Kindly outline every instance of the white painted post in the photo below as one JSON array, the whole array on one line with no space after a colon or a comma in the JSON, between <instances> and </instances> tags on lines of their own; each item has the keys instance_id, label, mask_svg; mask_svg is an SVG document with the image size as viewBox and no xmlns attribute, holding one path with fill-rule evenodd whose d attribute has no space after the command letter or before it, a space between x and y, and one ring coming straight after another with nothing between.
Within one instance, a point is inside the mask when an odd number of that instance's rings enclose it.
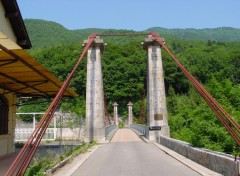
<instances>
[{"instance_id":1,"label":"white painted post","mask_svg":"<svg viewBox=\"0 0 240 176\"><path fill-rule=\"evenodd\" d=\"M133 122L133 116L132 109L133 103L132 105L131 101L127 104L128 106L128 113L129 111L128 116L128 125L130 129L130 126Z\"/></svg>"},{"instance_id":2,"label":"white painted post","mask_svg":"<svg viewBox=\"0 0 240 176\"><path fill-rule=\"evenodd\" d=\"M114 125L117 125L118 127L118 105L115 101L113 105L114 107Z\"/></svg>"}]
</instances>

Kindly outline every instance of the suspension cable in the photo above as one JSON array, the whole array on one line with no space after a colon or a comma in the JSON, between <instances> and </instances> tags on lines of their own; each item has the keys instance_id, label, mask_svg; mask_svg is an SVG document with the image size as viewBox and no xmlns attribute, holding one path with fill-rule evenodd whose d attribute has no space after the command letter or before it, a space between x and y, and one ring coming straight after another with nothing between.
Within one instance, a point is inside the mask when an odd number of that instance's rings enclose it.
<instances>
[{"instance_id":1,"label":"suspension cable","mask_svg":"<svg viewBox=\"0 0 240 176\"><path fill-rule=\"evenodd\" d=\"M97 34L97 36L108 36L106 37L111 36L146 36L149 34L145 33L131 33L133 34L129 33L127 34Z\"/></svg>"},{"instance_id":2,"label":"suspension cable","mask_svg":"<svg viewBox=\"0 0 240 176\"><path fill-rule=\"evenodd\" d=\"M224 126L230 134L239 147L240 145L240 138L238 134L240 131L240 126L222 107L208 92L196 79L192 76L178 60L171 52L160 37L160 36L153 32L151 32L150 35L152 35L157 42L162 46L171 57L177 65L191 82L209 106L217 116L220 121Z\"/></svg>"},{"instance_id":3,"label":"suspension cable","mask_svg":"<svg viewBox=\"0 0 240 176\"><path fill-rule=\"evenodd\" d=\"M212 110L217 116L220 121L224 126L230 134L236 143L240 146L240 138L238 134L240 131L240 126L221 106L207 91L185 68L178 60L170 51L160 37L160 36L153 32L147 34L143 33L123 34L92 34L89 38L88 42L83 51L79 59L71 72L61 88L56 96L51 103L45 114L43 116L28 140L25 144L8 170L4 176L9 176L18 175L16 176L24 175L34 155L49 124L61 100L63 95L67 88L78 66L82 60L85 54L92 43L96 36L141 36L152 35L157 42L164 48L174 61L177 65L183 72L200 94Z\"/></svg>"},{"instance_id":4,"label":"suspension cable","mask_svg":"<svg viewBox=\"0 0 240 176\"><path fill-rule=\"evenodd\" d=\"M4 176L9 176L18 175L16 176L24 175L34 155L49 124L62 98L64 93L69 85L70 82L78 66L82 60L85 54L95 38L96 38L97 34L92 34L89 38L88 42L83 51L79 59L71 72L61 88L56 96L51 103L46 112L42 117L40 121L28 140L25 144L8 170Z\"/></svg>"}]
</instances>

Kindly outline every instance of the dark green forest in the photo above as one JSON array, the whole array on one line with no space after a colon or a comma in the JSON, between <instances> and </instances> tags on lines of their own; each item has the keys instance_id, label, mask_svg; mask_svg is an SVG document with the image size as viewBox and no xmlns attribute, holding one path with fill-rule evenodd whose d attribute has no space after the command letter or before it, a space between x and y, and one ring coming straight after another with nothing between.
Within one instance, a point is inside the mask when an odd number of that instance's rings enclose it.
<instances>
[{"instance_id":1,"label":"dark green forest","mask_svg":"<svg viewBox=\"0 0 240 176\"><path fill-rule=\"evenodd\" d=\"M232 42L240 41L240 29L225 27L209 29L208 28L204 29L169 29L158 27L149 28L144 31L123 30L109 29L105 29L93 28L74 30L68 30L63 26L59 24L54 22L37 19L25 19L24 21L33 46L33 49L44 48L52 47L54 45L59 45L60 43L65 44L69 44L81 41L87 38L90 34L95 33L101 33L99 34L108 33L106 34L113 33L125 33L148 32L155 32L159 34L165 38L178 38L186 40L199 40L204 41L211 40L215 41ZM117 43L117 44L121 43L125 43L129 42L129 38L123 37L119 37L114 40L106 38L105 42Z\"/></svg>"},{"instance_id":2,"label":"dark green forest","mask_svg":"<svg viewBox=\"0 0 240 176\"><path fill-rule=\"evenodd\" d=\"M193 37L189 36L183 39L182 36L173 35L171 30L159 34L165 39L166 44L181 62L204 86L213 96L232 116L235 120L240 121L240 46L239 37L233 38L234 31L237 34L240 30L233 29L232 33L228 31L232 28L224 28L225 32L224 36L218 29L208 29L207 37L196 30L192 33ZM237 147L228 133L201 97L177 67L165 51L162 50L168 113L171 137L191 143L193 146L206 148L227 153L233 153L237 151ZM138 121L139 114L142 100L144 97L144 84L146 77L146 65L147 57L146 52L141 44L144 38L140 37L117 38L109 37L102 38L107 43L102 56L104 81L104 89L110 113L112 113L112 105L115 100L119 105L119 114L123 117L127 117L127 105L128 101L132 101L134 105L133 110L135 121ZM61 80L64 81L70 72L82 51L82 41L90 34L94 31L101 33L130 33L135 31L123 30L90 29L70 31L58 24L41 20L25 20L27 29L32 40L33 49L27 51L40 62L44 66ZM70 87L80 95L76 98L72 99L64 99L61 104L62 110L70 110L80 116L85 117L86 57L79 67L71 83ZM42 111L47 107L48 103L38 103L42 100L38 100L37 104L21 106L20 111ZM188 32L181 30L187 36ZM222 36L220 39L213 36ZM146 105L144 113L146 118Z\"/></svg>"}]
</instances>

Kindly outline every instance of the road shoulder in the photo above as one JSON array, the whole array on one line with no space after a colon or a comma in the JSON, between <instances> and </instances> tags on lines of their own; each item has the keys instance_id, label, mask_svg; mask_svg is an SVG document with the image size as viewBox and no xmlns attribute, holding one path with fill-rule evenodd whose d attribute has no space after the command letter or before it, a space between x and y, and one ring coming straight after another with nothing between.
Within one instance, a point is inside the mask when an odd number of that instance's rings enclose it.
<instances>
[{"instance_id":1,"label":"road shoulder","mask_svg":"<svg viewBox=\"0 0 240 176\"><path fill-rule=\"evenodd\" d=\"M85 162L98 148L104 146L102 145L97 145L93 147L92 147L88 152L81 154L72 159L73 160L63 166L57 169L56 172L55 172L51 174L47 174L50 176L50 175L55 176L70 176Z\"/></svg>"}]
</instances>

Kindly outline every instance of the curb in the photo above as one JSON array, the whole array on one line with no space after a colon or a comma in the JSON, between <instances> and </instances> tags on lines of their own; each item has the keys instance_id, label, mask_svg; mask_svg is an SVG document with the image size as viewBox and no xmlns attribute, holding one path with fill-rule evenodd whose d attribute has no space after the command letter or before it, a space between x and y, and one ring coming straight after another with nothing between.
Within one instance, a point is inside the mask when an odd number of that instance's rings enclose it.
<instances>
[{"instance_id":1,"label":"curb","mask_svg":"<svg viewBox=\"0 0 240 176\"><path fill-rule=\"evenodd\" d=\"M113 137L119 128L116 129L112 132L110 133L112 133L110 139L108 139L107 138L106 143L110 143Z\"/></svg>"},{"instance_id":2,"label":"curb","mask_svg":"<svg viewBox=\"0 0 240 176\"><path fill-rule=\"evenodd\" d=\"M68 170L68 175L65 176L70 176L84 163L97 149L101 146L103 145L98 145L100 146L97 146L83 157L78 163L79 164L74 165L74 167L72 167L72 168Z\"/></svg>"},{"instance_id":3,"label":"curb","mask_svg":"<svg viewBox=\"0 0 240 176\"><path fill-rule=\"evenodd\" d=\"M72 158L74 162L74 160L79 156L82 156L78 162L73 167L69 168L67 174L64 174L64 176L70 176L85 162L98 148L102 146L103 145L96 145L98 146L94 146L88 150L92 150L86 153L79 154L79 155L74 157L73 155L70 156L52 168L46 171L46 175L49 176L53 176L57 170L62 168L66 166L67 166L67 165Z\"/></svg>"},{"instance_id":4,"label":"curb","mask_svg":"<svg viewBox=\"0 0 240 176\"><path fill-rule=\"evenodd\" d=\"M222 176L222 174L220 174L209 169L195 162L194 162L187 158L170 149L158 143L150 141L144 137L141 133L134 129L130 128L133 131L146 143L149 143L154 145L163 151L170 156L174 158L185 165L203 176Z\"/></svg>"},{"instance_id":5,"label":"curb","mask_svg":"<svg viewBox=\"0 0 240 176\"><path fill-rule=\"evenodd\" d=\"M69 161L73 156L72 155L68 157L56 165L52 168L46 171L46 175L49 176L53 175L54 171L55 172L60 168L67 164Z\"/></svg>"},{"instance_id":6,"label":"curb","mask_svg":"<svg viewBox=\"0 0 240 176\"><path fill-rule=\"evenodd\" d=\"M128 128L130 129L138 135L140 139L141 138L145 143L154 143L145 138L145 136L143 136L143 134L132 128Z\"/></svg>"},{"instance_id":7,"label":"curb","mask_svg":"<svg viewBox=\"0 0 240 176\"><path fill-rule=\"evenodd\" d=\"M195 171L203 176L222 176L222 174L220 174L209 169L195 162L194 162L187 158L181 155L174 151L169 149L166 147L162 146L162 145L155 142L153 144L157 147L163 151L167 154L174 158L188 167Z\"/></svg>"}]
</instances>

